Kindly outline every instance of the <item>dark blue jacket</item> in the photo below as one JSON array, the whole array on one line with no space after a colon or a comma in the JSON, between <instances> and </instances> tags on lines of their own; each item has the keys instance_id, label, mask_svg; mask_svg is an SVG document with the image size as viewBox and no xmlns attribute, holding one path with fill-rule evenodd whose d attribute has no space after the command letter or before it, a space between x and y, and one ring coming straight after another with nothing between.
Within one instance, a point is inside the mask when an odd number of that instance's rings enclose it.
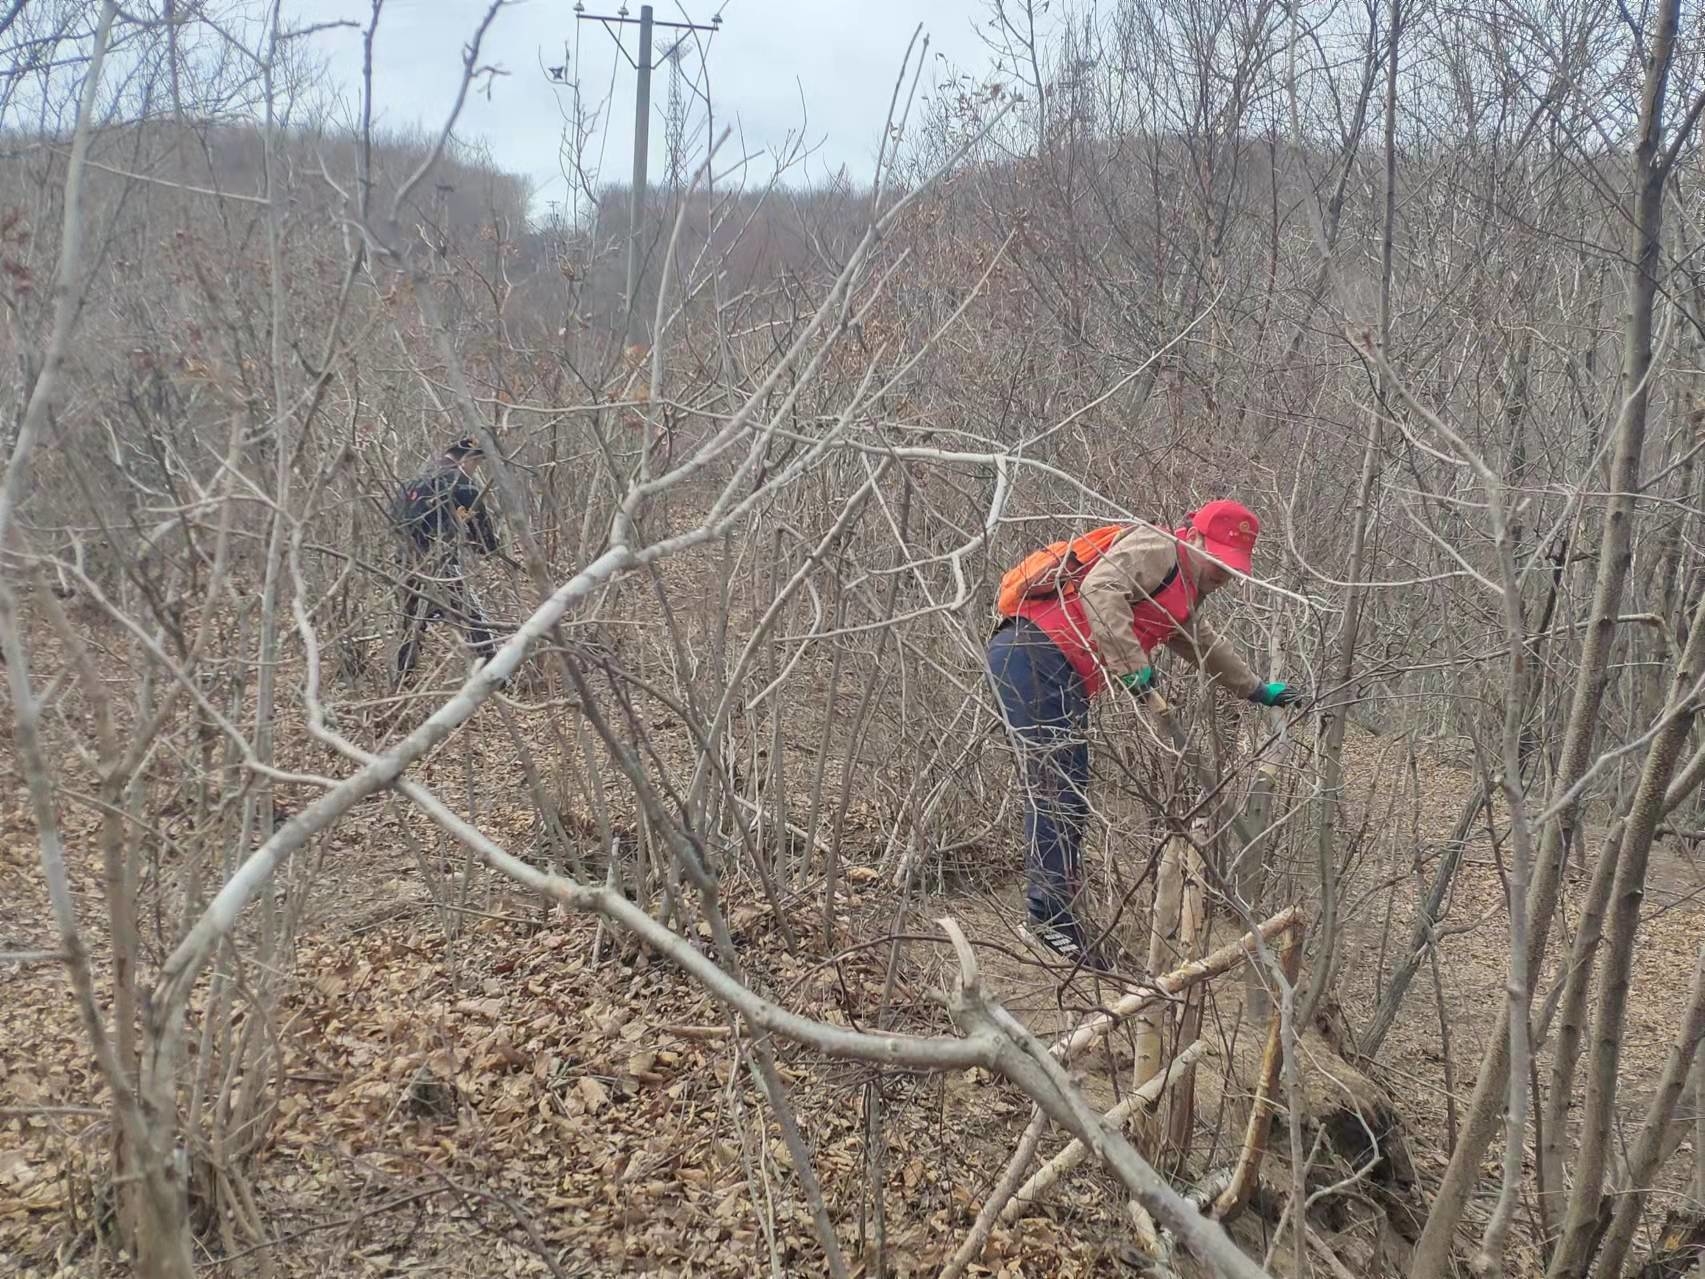
<instances>
[{"instance_id":1,"label":"dark blue jacket","mask_svg":"<svg viewBox=\"0 0 1705 1279\"><path fill-rule=\"evenodd\" d=\"M499 541L484 502L484 490L452 461L442 459L432 468L401 486L392 515L404 537L419 551L458 547L462 536L486 555L498 550ZM465 522L456 518L458 508L469 512Z\"/></svg>"}]
</instances>

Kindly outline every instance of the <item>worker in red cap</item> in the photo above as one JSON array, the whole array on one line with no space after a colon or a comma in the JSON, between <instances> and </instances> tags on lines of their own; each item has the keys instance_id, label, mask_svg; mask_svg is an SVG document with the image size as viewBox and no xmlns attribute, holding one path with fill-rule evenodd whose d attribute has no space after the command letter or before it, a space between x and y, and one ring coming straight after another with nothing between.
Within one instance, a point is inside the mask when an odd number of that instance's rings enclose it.
<instances>
[{"instance_id":1,"label":"worker in red cap","mask_svg":"<svg viewBox=\"0 0 1705 1279\"><path fill-rule=\"evenodd\" d=\"M1249 576L1260 522L1247 507L1222 498L1205 504L1172 533L1148 525L1110 526L1032 554L1003 578L997 610L1002 619L987 647L989 677L1019 759L1025 798L1027 902L1033 938L1074 964L1108 971L1111 947L1100 946L1080 922L1076 900L1081 890L1081 849L1089 821L1087 724L1090 697L1112 684L1143 697L1156 683L1152 651L1163 644L1233 695L1267 707L1287 707L1303 700L1291 685L1259 680L1235 650L1197 617L1200 602L1238 575Z\"/></svg>"}]
</instances>

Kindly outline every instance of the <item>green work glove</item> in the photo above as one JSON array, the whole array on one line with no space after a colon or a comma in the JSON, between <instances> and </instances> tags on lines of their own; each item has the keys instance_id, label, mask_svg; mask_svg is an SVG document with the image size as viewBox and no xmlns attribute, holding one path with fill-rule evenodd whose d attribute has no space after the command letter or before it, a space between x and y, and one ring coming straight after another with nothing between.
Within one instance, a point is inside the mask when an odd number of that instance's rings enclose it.
<instances>
[{"instance_id":1,"label":"green work glove","mask_svg":"<svg viewBox=\"0 0 1705 1279\"><path fill-rule=\"evenodd\" d=\"M1158 678L1153 666L1146 666L1140 670L1127 673L1119 678L1126 689L1137 695L1145 694L1156 686Z\"/></svg>"},{"instance_id":2,"label":"green work glove","mask_svg":"<svg viewBox=\"0 0 1705 1279\"><path fill-rule=\"evenodd\" d=\"M1299 704L1305 700L1302 693L1283 682L1273 681L1260 686L1248 696L1248 700L1259 705L1274 708L1280 708Z\"/></svg>"}]
</instances>

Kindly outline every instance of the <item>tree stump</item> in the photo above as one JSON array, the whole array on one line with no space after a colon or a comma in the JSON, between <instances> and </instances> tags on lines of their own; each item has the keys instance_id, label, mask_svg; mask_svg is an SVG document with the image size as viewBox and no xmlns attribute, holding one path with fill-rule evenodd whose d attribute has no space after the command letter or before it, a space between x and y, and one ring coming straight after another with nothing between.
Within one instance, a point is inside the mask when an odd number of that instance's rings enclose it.
<instances>
[{"instance_id":1,"label":"tree stump","mask_svg":"<svg viewBox=\"0 0 1705 1279\"><path fill-rule=\"evenodd\" d=\"M1672 1210L1667 1213L1649 1258L1637 1274L1637 1279L1687 1279L1705 1259L1705 1213Z\"/></svg>"}]
</instances>

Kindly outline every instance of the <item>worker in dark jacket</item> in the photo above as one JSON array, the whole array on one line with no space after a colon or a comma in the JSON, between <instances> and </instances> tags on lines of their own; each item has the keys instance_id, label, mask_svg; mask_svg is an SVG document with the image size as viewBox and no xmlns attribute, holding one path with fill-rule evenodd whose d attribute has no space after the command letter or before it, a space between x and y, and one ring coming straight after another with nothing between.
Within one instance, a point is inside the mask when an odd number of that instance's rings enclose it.
<instances>
[{"instance_id":1,"label":"worker in dark jacket","mask_svg":"<svg viewBox=\"0 0 1705 1279\"><path fill-rule=\"evenodd\" d=\"M473 545L483 556L498 552L499 542L485 503L485 492L475 476L484 452L477 438L467 437L452 443L430 468L400 488L393 517L402 536L402 640L396 657L399 683L411 674L426 626L436 620L449 620L483 663L497 648L486 618L463 573L461 556L464 545Z\"/></svg>"}]
</instances>

